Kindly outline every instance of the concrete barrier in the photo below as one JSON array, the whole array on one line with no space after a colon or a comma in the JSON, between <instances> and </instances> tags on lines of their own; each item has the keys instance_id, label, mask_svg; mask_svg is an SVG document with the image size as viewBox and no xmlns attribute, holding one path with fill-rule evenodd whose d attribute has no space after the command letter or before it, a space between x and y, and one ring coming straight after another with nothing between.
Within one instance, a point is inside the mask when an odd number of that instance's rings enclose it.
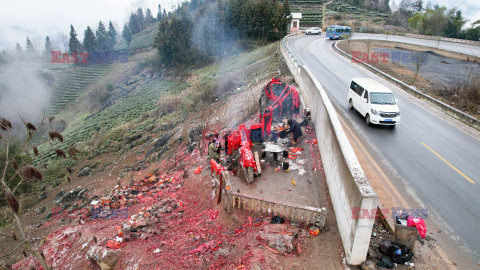
<instances>
[{"instance_id":1,"label":"concrete barrier","mask_svg":"<svg viewBox=\"0 0 480 270\"><path fill-rule=\"evenodd\" d=\"M353 265L359 265L366 259L372 231L374 219L355 219L352 214L352 208L357 207L361 209L376 209L379 197L369 183L342 128L335 110L325 91L320 84L307 68L299 63L289 49L286 43L288 36L281 41L281 52L296 81L300 85L299 91L311 112L312 120L316 129L316 133L330 195L348 264Z\"/></svg>"},{"instance_id":2,"label":"concrete barrier","mask_svg":"<svg viewBox=\"0 0 480 270\"><path fill-rule=\"evenodd\" d=\"M228 172L222 172L223 179L222 184L222 199L225 203L225 207L228 213L231 213L235 208L251 212L259 213L264 215L273 216L280 216L290 220L294 220L304 224L305 226L314 225L324 230L325 221L327 214L326 207L318 208L301 205L286 203L279 201L268 200L264 198L251 195L232 190L230 176ZM213 177L216 179L217 177L214 173Z\"/></svg>"}]
</instances>

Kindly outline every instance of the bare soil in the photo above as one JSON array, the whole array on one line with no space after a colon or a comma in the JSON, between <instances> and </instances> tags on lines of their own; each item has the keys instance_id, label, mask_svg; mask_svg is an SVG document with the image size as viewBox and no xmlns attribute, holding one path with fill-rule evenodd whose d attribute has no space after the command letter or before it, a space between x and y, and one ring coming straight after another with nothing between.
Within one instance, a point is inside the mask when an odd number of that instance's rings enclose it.
<instances>
[{"instance_id":1,"label":"bare soil","mask_svg":"<svg viewBox=\"0 0 480 270\"><path fill-rule=\"evenodd\" d=\"M328 213L326 230L315 236L310 235L305 227L293 227L287 223L281 224L283 229L296 235L294 252L284 254L266 246L265 242L257 238L259 232L269 226L270 220L257 214L238 211L227 215L222 204L217 206L215 192L217 188L213 186L205 156L201 155L197 148L192 152L185 151L185 144L173 145L159 160L148 163L146 169L125 172L125 168L144 160L149 143L114 153L107 153L90 160L81 160L75 168L75 172L71 177L71 184L65 182L48 191L48 197L36 206L48 208L44 213L37 215L32 209L20 218L27 225L33 244L42 250L48 263L58 269L99 269L98 264L88 258L87 253L95 248L104 248L108 242L116 239L116 227L124 224L135 216L165 202L172 208L165 213L153 212L156 218L135 232L124 231L123 241L114 269L316 269L320 268L333 269L345 268L343 250L327 189L322 190ZM89 189L88 199L73 201L80 205L84 202L88 204L95 197L108 197L115 191L133 189L138 190L142 196L137 199L131 197L127 208L128 217L105 218L89 216L88 207L64 210L52 203L56 194L62 189L68 192L80 185ZM257 102L255 90L260 90L265 81L261 80L255 84L250 85L249 90L242 90L224 100L213 103L211 107L216 113L209 113L209 127L219 130L240 124L240 119L247 119L253 111L244 105ZM12 225L2 229L0 245L1 261L13 264L13 269L40 269L33 257L23 258L21 245L10 236L9 232L17 229ZM192 116L176 127L176 134L184 134L198 125L199 115ZM87 176L77 177L80 167L100 163L99 169ZM200 165L205 167L200 175L193 173ZM161 137L148 131L144 136ZM44 217L51 210L52 218ZM108 209L107 205L100 209ZM153 182L147 181L153 177Z\"/></svg>"}]
</instances>

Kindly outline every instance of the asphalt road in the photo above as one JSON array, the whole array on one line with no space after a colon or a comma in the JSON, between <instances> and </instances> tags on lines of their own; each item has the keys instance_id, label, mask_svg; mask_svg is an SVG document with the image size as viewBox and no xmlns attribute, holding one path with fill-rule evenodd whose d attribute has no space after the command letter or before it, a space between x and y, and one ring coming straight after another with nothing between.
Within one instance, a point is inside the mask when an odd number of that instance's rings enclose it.
<instances>
[{"instance_id":1,"label":"asphalt road","mask_svg":"<svg viewBox=\"0 0 480 270\"><path fill-rule=\"evenodd\" d=\"M460 43L443 41L430 40L399 36L393 35L374 34L362 33L354 33L351 39L376 39L389 41L400 42L410 44L420 45L428 47L436 48L465 54L480 57L480 46L477 46Z\"/></svg>"},{"instance_id":2,"label":"asphalt road","mask_svg":"<svg viewBox=\"0 0 480 270\"><path fill-rule=\"evenodd\" d=\"M396 185L402 187L402 182L406 182L421 200L430 213L437 213L458 238L459 244L475 254L468 255L478 261L480 257L480 141L462 131L398 93L393 86L394 95L398 98L402 117L401 122L396 128L372 127L366 125L363 117L348 108L347 91L351 79L355 77L370 77L370 74L331 50L332 41L323 37L300 36L289 39L288 46L300 63L307 66L325 89L339 112L367 147L377 152L385 161L387 169L398 175ZM427 227L431 220L426 218Z\"/></svg>"}]
</instances>

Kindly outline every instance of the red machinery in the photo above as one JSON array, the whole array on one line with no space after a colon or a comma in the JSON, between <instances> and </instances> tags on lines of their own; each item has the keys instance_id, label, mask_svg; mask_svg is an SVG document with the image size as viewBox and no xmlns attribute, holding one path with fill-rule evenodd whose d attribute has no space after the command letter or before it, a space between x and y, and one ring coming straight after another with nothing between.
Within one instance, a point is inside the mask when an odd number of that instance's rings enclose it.
<instances>
[{"instance_id":1,"label":"red machinery","mask_svg":"<svg viewBox=\"0 0 480 270\"><path fill-rule=\"evenodd\" d=\"M267 83L262 94L265 98L261 98L261 104L260 120L262 125L262 135L264 139L270 135L272 122L274 119L279 120L281 117L290 115L299 112L300 102L300 98L295 86L291 86L282 82L275 76L271 81ZM262 100L267 99L270 101L264 101L262 105L262 101Z\"/></svg>"},{"instance_id":2,"label":"red machinery","mask_svg":"<svg viewBox=\"0 0 480 270\"><path fill-rule=\"evenodd\" d=\"M228 141L228 154L233 154L233 151L239 149L240 156L239 157L238 162L247 182L249 183L253 182L254 172L257 172L257 165L253 154L251 148L252 144L248 136L248 132L244 124L241 124L238 129L229 136Z\"/></svg>"}]
</instances>

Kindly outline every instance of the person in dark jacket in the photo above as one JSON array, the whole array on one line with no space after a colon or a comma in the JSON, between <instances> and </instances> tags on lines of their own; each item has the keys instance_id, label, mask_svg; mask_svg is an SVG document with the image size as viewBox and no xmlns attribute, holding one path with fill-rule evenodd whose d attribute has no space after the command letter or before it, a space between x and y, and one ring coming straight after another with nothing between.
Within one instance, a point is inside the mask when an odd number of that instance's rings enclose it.
<instances>
[{"instance_id":1,"label":"person in dark jacket","mask_svg":"<svg viewBox=\"0 0 480 270\"><path fill-rule=\"evenodd\" d=\"M287 131L287 132L292 133L293 137L294 143L297 143L299 138L303 136L303 133L299 124L299 123L292 119L289 119L287 123L289 127L289 128Z\"/></svg>"}]
</instances>

